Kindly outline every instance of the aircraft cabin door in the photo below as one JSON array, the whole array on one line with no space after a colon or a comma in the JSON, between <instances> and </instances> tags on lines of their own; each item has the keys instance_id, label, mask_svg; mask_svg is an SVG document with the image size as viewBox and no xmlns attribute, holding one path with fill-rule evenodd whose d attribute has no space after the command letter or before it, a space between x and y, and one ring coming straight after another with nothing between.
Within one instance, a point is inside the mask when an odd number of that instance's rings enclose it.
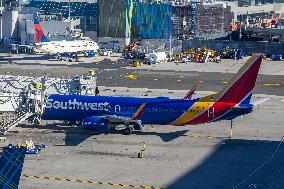
<instances>
[{"instance_id":1,"label":"aircraft cabin door","mask_svg":"<svg viewBox=\"0 0 284 189\"><path fill-rule=\"evenodd\" d=\"M121 110L121 109L120 105L116 105L115 108L115 113L119 113Z\"/></svg>"},{"instance_id":2,"label":"aircraft cabin door","mask_svg":"<svg viewBox=\"0 0 284 189\"><path fill-rule=\"evenodd\" d=\"M208 118L214 118L215 116L215 111L214 106L211 106L208 110Z\"/></svg>"}]
</instances>

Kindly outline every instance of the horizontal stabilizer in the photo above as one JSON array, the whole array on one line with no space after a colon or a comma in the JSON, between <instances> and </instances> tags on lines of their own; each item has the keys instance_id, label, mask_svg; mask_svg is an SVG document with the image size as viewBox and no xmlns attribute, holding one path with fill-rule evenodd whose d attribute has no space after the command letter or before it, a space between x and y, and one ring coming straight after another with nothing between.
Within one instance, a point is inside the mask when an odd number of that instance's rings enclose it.
<instances>
[{"instance_id":1,"label":"horizontal stabilizer","mask_svg":"<svg viewBox=\"0 0 284 189\"><path fill-rule=\"evenodd\" d=\"M236 106L230 108L233 109L244 109L251 108L263 103L271 98L263 98L265 99L261 99L249 104L240 104Z\"/></svg>"},{"instance_id":2,"label":"horizontal stabilizer","mask_svg":"<svg viewBox=\"0 0 284 189\"><path fill-rule=\"evenodd\" d=\"M251 108L254 106L250 104L245 104L247 105L243 105L231 107L231 109L237 109L235 110L240 109L238 110L244 109Z\"/></svg>"},{"instance_id":3,"label":"horizontal stabilizer","mask_svg":"<svg viewBox=\"0 0 284 189\"><path fill-rule=\"evenodd\" d=\"M265 99L260 99L254 102L251 103L255 106L256 106L265 102L271 98L263 98Z\"/></svg>"}]
</instances>

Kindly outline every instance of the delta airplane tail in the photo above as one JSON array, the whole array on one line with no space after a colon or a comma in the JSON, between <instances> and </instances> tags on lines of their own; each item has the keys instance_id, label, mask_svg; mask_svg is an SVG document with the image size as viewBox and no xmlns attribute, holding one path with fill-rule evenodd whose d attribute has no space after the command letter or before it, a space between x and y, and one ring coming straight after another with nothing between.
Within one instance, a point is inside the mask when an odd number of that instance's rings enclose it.
<instances>
[{"instance_id":1,"label":"delta airplane tail","mask_svg":"<svg viewBox=\"0 0 284 189\"><path fill-rule=\"evenodd\" d=\"M17 189L18 187L22 169L26 152L26 147L22 147L6 146L1 154L0 152L0 188L3 189Z\"/></svg>"},{"instance_id":2,"label":"delta airplane tail","mask_svg":"<svg viewBox=\"0 0 284 189\"><path fill-rule=\"evenodd\" d=\"M35 36L35 43L47 42L49 41L47 37L45 36L42 28L40 24L37 16L35 14L34 16L34 20Z\"/></svg>"}]
</instances>

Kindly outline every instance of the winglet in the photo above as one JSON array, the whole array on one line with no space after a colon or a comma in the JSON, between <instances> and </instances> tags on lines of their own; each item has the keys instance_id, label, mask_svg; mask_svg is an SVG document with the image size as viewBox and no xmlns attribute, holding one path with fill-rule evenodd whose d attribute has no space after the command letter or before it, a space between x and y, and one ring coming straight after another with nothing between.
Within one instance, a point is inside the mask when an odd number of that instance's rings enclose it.
<instances>
[{"instance_id":1,"label":"winglet","mask_svg":"<svg viewBox=\"0 0 284 189\"><path fill-rule=\"evenodd\" d=\"M194 94L197 87L197 86L196 82L193 87L186 95L183 99L183 100L187 100L191 98L193 94Z\"/></svg>"}]
</instances>

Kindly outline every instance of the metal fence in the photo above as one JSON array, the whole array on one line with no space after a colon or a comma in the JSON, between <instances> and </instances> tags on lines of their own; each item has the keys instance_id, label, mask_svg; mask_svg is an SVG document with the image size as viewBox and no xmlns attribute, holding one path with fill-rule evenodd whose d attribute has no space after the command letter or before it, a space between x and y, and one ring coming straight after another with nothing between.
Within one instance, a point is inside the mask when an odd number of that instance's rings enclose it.
<instances>
[{"instance_id":1,"label":"metal fence","mask_svg":"<svg viewBox=\"0 0 284 189\"><path fill-rule=\"evenodd\" d=\"M204 40L186 40L182 42L182 51L186 51L190 48L195 48L206 47L210 49L218 50L219 51L226 47L240 49L242 49L245 54L246 55L250 55L253 53L264 53L268 55L274 54L275 53L284 55L284 42L280 43L265 42L247 41L224 41Z\"/></svg>"}]
</instances>

